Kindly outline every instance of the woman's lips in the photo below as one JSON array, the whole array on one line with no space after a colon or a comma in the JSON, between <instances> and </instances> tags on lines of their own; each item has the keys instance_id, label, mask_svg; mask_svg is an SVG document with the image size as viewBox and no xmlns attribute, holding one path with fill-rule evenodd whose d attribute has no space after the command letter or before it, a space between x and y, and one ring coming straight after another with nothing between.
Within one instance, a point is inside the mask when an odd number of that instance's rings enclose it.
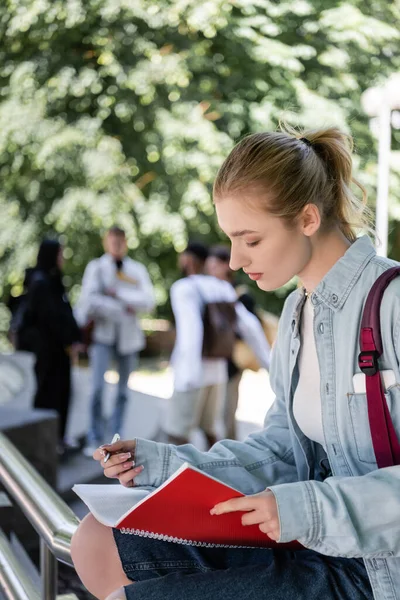
<instances>
[{"instance_id":1,"label":"woman's lips","mask_svg":"<svg viewBox=\"0 0 400 600\"><path fill-rule=\"evenodd\" d=\"M262 277L262 273L247 273L250 279L254 280L258 280Z\"/></svg>"}]
</instances>

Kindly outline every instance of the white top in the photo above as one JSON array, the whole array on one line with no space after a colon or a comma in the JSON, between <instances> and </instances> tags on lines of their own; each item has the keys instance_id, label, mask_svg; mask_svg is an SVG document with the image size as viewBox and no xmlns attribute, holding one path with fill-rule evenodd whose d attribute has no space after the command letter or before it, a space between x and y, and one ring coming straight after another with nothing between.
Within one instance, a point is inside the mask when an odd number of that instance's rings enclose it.
<instances>
[{"instance_id":1,"label":"white top","mask_svg":"<svg viewBox=\"0 0 400 600\"><path fill-rule=\"evenodd\" d=\"M314 312L312 304L309 297L307 297L302 312L300 329L301 343L299 354L299 381L294 395L293 412L298 425L304 434L310 439L321 444L325 449L325 443L322 422L322 413L320 389L320 373L313 328Z\"/></svg>"},{"instance_id":2,"label":"white top","mask_svg":"<svg viewBox=\"0 0 400 600\"><path fill-rule=\"evenodd\" d=\"M139 323L138 313L151 311L155 303L153 287L146 268L141 264L125 256L120 274L118 273L114 259L108 254L104 254L101 258L93 260L87 266L83 277L81 294L74 311L78 323L82 326L92 319L95 323L92 339L96 342L115 346L120 354L127 354L141 350L145 344L145 339ZM115 290L115 297L104 294L107 289ZM128 312L127 307L132 307L134 314Z\"/></svg>"},{"instance_id":3,"label":"white top","mask_svg":"<svg viewBox=\"0 0 400 600\"><path fill-rule=\"evenodd\" d=\"M174 390L179 391L185 391L218 384L224 384L227 380L227 361L223 359L202 359L203 333L202 309L205 302L236 302L237 322L237 331L253 350L262 366L268 369L270 361L270 348L258 319L243 306L237 299L235 290L229 283L207 275L196 275L179 280L173 284L170 291L171 303L175 319L176 331L176 340L171 359L174 375Z\"/></svg>"}]
</instances>

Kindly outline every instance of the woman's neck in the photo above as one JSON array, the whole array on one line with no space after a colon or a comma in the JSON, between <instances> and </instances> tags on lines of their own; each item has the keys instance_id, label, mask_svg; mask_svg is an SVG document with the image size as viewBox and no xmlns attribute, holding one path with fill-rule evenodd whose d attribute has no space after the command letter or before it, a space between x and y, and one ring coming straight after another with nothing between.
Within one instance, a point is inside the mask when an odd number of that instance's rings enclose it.
<instances>
[{"instance_id":1,"label":"woman's neck","mask_svg":"<svg viewBox=\"0 0 400 600\"><path fill-rule=\"evenodd\" d=\"M336 229L326 234L320 235L310 238L311 250L311 258L303 270L299 275L301 281L307 292L310 293L315 289L323 278L341 257L345 254L351 243L343 234L340 230Z\"/></svg>"}]
</instances>

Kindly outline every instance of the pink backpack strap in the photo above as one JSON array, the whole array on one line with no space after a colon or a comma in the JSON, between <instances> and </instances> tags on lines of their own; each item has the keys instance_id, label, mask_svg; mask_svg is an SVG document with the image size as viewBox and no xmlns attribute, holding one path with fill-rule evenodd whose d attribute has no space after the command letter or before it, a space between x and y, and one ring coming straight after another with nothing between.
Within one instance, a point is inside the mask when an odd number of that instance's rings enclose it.
<instances>
[{"instance_id":1,"label":"pink backpack strap","mask_svg":"<svg viewBox=\"0 0 400 600\"><path fill-rule=\"evenodd\" d=\"M384 272L374 283L367 298L362 318L360 333L360 347L361 351L358 358L360 370L366 375L366 388L369 420L372 440L378 468L386 467L400 464L400 446L384 394L384 390L379 369L378 360L383 351L381 335L380 318L380 307L384 291L392 280L400 274L400 267L393 267Z\"/></svg>"}]
</instances>

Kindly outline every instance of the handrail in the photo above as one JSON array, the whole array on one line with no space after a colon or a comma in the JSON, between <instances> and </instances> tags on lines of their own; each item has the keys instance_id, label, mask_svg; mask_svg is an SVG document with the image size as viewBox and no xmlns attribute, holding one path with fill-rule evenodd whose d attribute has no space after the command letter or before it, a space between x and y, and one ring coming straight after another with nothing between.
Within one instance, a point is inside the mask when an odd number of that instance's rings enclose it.
<instances>
[{"instance_id":1,"label":"handrail","mask_svg":"<svg viewBox=\"0 0 400 600\"><path fill-rule=\"evenodd\" d=\"M41 597L28 575L25 572L16 558L5 534L0 529L0 587L8 600L40 600Z\"/></svg>"},{"instance_id":2,"label":"handrail","mask_svg":"<svg viewBox=\"0 0 400 600\"><path fill-rule=\"evenodd\" d=\"M4 434L0 432L0 481L28 519L36 531L46 544L55 558L73 567L70 551L71 539L80 521L74 513L8 439Z\"/></svg>"}]
</instances>

